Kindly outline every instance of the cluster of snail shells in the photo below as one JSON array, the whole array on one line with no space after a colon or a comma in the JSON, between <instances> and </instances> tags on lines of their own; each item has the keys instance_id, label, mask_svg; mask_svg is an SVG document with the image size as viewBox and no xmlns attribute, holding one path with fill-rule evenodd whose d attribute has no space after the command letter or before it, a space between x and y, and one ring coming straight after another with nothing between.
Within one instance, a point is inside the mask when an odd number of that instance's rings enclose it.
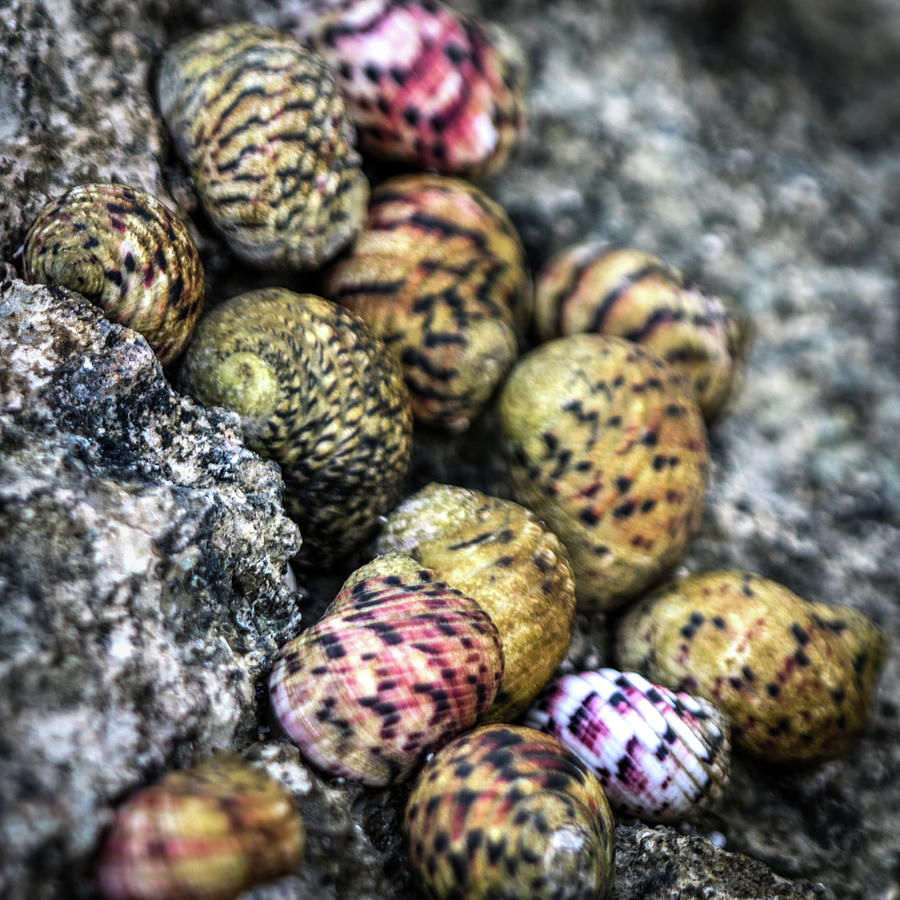
<instances>
[{"instance_id":1,"label":"cluster of snail shells","mask_svg":"<svg viewBox=\"0 0 900 900\"><path fill-rule=\"evenodd\" d=\"M502 208L476 187L453 177L417 174L392 178L373 191L366 225L349 252L325 274L323 293L360 315L401 362L417 421L461 432L484 406L517 357L517 330L524 328L531 309L530 283L524 265L524 252L513 227Z\"/></svg>"}]
</instances>

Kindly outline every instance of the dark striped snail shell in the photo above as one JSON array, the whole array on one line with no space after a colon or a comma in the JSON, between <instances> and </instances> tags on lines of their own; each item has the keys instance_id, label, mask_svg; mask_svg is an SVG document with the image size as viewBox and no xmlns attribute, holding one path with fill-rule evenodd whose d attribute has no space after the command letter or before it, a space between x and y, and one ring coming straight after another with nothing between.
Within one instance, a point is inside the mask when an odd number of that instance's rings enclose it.
<instances>
[{"instance_id":1,"label":"dark striped snail shell","mask_svg":"<svg viewBox=\"0 0 900 900\"><path fill-rule=\"evenodd\" d=\"M249 888L295 870L304 853L304 826L291 796L278 782L236 758L222 754L191 769L168 774L156 784L137 791L120 807L100 852L98 877L100 891L105 900L231 900Z\"/></svg>"},{"instance_id":2,"label":"dark striped snail shell","mask_svg":"<svg viewBox=\"0 0 900 900\"><path fill-rule=\"evenodd\" d=\"M594 900L608 895L614 876L614 821L602 789L587 767L552 737L531 729L505 725L489 725L458 738L439 751L422 770L407 804L404 821L410 865L426 896L435 900L522 900Z\"/></svg>"},{"instance_id":3,"label":"dark striped snail shell","mask_svg":"<svg viewBox=\"0 0 900 900\"><path fill-rule=\"evenodd\" d=\"M504 651L505 673L496 700L483 721L509 721L523 711L546 683L568 650L575 608L574 583L565 547L531 512L517 504L465 488L432 483L403 502L388 517L377 543L380 553L392 550L411 554L449 584L474 598L490 616L499 632Z\"/></svg>"},{"instance_id":4,"label":"dark striped snail shell","mask_svg":"<svg viewBox=\"0 0 900 900\"><path fill-rule=\"evenodd\" d=\"M24 269L26 280L62 286L78 292L102 308L107 318L141 333L164 365L172 361L184 350L200 314L204 297L204 271L196 246L183 222L150 194L124 185L99 183L74 186L40 211L24 242Z\"/></svg>"},{"instance_id":5,"label":"dark striped snail shell","mask_svg":"<svg viewBox=\"0 0 900 900\"><path fill-rule=\"evenodd\" d=\"M267 267L318 267L346 244L362 224L369 187L353 145L354 132L345 115L343 101L324 62L289 35L245 22L207 30L179 42L164 55L159 71L158 94L161 111L179 153L189 167L202 206L235 253L250 262Z\"/></svg>"},{"instance_id":6,"label":"dark striped snail shell","mask_svg":"<svg viewBox=\"0 0 900 900\"><path fill-rule=\"evenodd\" d=\"M678 561L701 518L709 460L703 420L683 377L645 347L615 337L581 334L551 341L530 352L515 366L500 395L499 410L505 445L517 498L545 521L567 547L575 574L576 596L587 608L612 609L644 589Z\"/></svg>"},{"instance_id":7,"label":"dark striped snail shell","mask_svg":"<svg viewBox=\"0 0 900 900\"><path fill-rule=\"evenodd\" d=\"M307 759L331 774L373 785L386 785L407 779L425 756L457 734L473 726L494 699L503 672L503 654L498 633L489 617L474 600L438 581L435 574L407 556L392 554L377 559L352 575L322 619L279 650L269 681L272 705L279 722Z\"/></svg>"},{"instance_id":8,"label":"dark striped snail shell","mask_svg":"<svg viewBox=\"0 0 900 900\"><path fill-rule=\"evenodd\" d=\"M775 761L797 761L830 758L844 753L867 721L872 708L876 684L886 653L886 635L861 612L848 607L805 601L778 583L745 571L711 571L670 582L640 602L619 624L617 650L620 663L672 688L698 694L714 702L729 719L735 744L758 756Z\"/></svg>"},{"instance_id":9,"label":"dark striped snail shell","mask_svg":"<svg viewBox=\"0 0 900 900\"><path fill-rule=\"evenodd\" d=\"M401 362L417 420L457 431L466 429L515 360L517 351L516 325L524 325L530 312L530 284L525 271L523 248L504 210L479 189L457 179L434 175L410 175L390 179L373 192L367 223L349 254L336 263L326 275L323 293L362 316Z\"/></svg>"},{"instance_id":10,"label":"dark striped snail shell","mask_svg":"<svg viewBox=\"0 0 900 900\"><path fill-rule=\"evenodd\" d=\"M525 724L553 735L589 767L599 780L613 808L649 821L672 822L689 817L716 802L729 778L730 745L727 721L711 703L682 692L677 694L634 673L603 669L568 675L553 682L526 716Z\"/></svg>"},{"instance_id":11,"label":"dark striped snail shell","mask_svg":"<svg viewBox=\"0 0 900 900\"><path fill-rule=\"evenodd\" d=\"M203 404L227 407L239 413L249 446L280 464L285 483L284 508L300 525L303 541L299 562L329 562L365 540L375 527L379 516L394 507L409 463L412 423L407 393L397 363L359 319L334 304L312 295L300 295L277 287L244 293L220 305L202 320L184 360L185 385Z\"/></svg>"},{"instance_id":12,"label":"dark striped snail shell","mask_svg":"<svg viewBox=\"0 0 900 900\"><path fill-rule=\"evenodd\" d=\"M541 341L586 331L615 335L647 345L668 363L685 372L693 386L701 410L707 419L714 417L728 401L736 387L745 350L746 322L741 321L737 312L728 302L686 282L679 270L648 253L632 249L612 248L600 243L586 243L569 248L551 259L539 274L536 285L535 328Z\"/></svg>"},{"instance_id":13,"label":"dark striped snail shell","mask_svg":"<svg viewBox=\"0 0 900 900\"><path fill-rule=\"evenodd\" d=\"M471 176L496 171L505 163L523 131L527 74L524 54L516 42L502 27L460 14L439 2L392 0L317 0L303 5L287 23L298 36L309 39L334 70L366 151L424 169Z\"/></svg>"}]
</instances>

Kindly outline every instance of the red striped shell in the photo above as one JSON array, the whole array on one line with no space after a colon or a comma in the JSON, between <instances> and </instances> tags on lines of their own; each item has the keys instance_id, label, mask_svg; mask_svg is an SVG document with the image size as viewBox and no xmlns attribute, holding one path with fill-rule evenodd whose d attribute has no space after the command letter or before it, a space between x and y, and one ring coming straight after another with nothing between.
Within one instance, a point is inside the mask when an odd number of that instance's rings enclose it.
<instances>
[{"instance_id":1,"label":"red striped shell","mask_svg":"<svg viewBox=\"0 0 900 900\"><path fill-rule=\"evenodd\" d=\"M730 742L727 721L708 701L652 684L636 673L603 669L565 676L552 683L526 716L525 724L553 735L590 767L599 780L614 808L646 820L670 822L685 818L711 804L720 795L728 779Z\"/></svg>"}]
</instances>

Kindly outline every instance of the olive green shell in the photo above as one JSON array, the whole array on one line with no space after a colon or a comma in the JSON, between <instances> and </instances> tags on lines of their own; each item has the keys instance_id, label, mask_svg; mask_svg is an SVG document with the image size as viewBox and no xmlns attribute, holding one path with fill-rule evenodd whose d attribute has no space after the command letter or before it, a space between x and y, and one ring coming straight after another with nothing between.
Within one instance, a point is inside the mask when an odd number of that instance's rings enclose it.
<instances>
[{"instance_id":1,"label":"olive green shell","mask_svg":"<svg viewBox=\"0 0 900 900\"><path fill-rule=\"evenodd\" d=\"M412 423L407 393L397 363L359 319L339 307L313 295L300 295L278 287L244 293L220 305L202 320L185 358L184 376L188 389L203 403L231 408L240 414L249 446L280 464L285 483L284 508L300 526L303 539L300 562L329 562L366 539L381 516L395 505L409 463Z\"/></svg>"},{"instance_id":2,"label":"olive green shell","mask_svg":"<svg viewBox=\"0 0 900 900\"><path fill-rule=\"evenodd\" d=\"M844 754L870 715L876 684L886 651L885 633L859 611L848 607L805 601L781 585L757 575L740 571L712 571L690 576L663 586L624 616L618 632L618 657L622 668L632 668L673 689L694 692L716 703L729 719L735 744L757 755L774 761L815 760Z\"/></svg>"},{"instance_id":3,"label":"olive green shell","mask_svg":"<svg viewBox=\"0 0 900 900\"><path fill-rule=\"evenodd\" d=\"M189 167L201 204L234 252L246 260L264 267L317 267L345 245L362 224L369 186L353 146L354 132L345 115L344 103L324 62L289 35L245 22L207 30L184 40L169 49L161 61L157 87L161 111L178 151Z\"/></svg>"},{"instance_id":4,"label":"olive green shell","mask_svg":"<svg viewBox=\"0 0 900 900\"><path fill-rule=\"evenodd\" d=\"M541 341L585 331L614 335L645 344L670 364L685 372L693 386L702 412L708 419L716 415L729 400L738 382L749 324L730 303L687 283L679 270L648 253L632 249L612 248L600 243L585 243L569 248L551 259L537 277L534 326Z\"/></svg>"},{"instance_id":5,"label":"olive green shell","mask_svg":"<svg viewBox=\"0 0 900 900\"><path fill-rule=\"evenodd\" d=\"M390 179L373 192L366 226L349 254L336 263L325 276L323 293L361 315L401 362L417 420L454 431L464 430L483 407L517 355L517 328L524 328L531 310L531 286L524 267L524 252L514 229L502 208L476 187L457 179L435 175L410 175Z\"/></svg>"},{"instance_id":6,"label":"olive green shell","mask_svg":"<svg viewBox=\"0 0 900 900\"><path fill-rule=\"evenodd\" d=\"M204 271L196 246L183 222L153 196L141 190L118 184L97 183L74 186L40 211L24 242L24 269L26 280L62 286L80 293L103 309L107 318L141 333L164 365L172 361L184 350L199 317L204 299Z\"/></svg>"},{"instance_id":7,"label":"olive green shell","mask_svg":"<svg viewBox=\"0 0 900 900\"><path fill-rule=\"evenodd\" d=\"M566 551L558 539L529 511L515 503L464 488L432 483L405 501L389 515L377 545L380 551L397 550L409 553L449 584L476 599L498 628L505 655L505 674L494 704L482 721L510 721L525 709L543 687L568 651L575 608L574 582Z\"/></svg>"},{"instance_id":8,"label":"olive green shell","mask_svg":"<svg viewBox=\"0 0 900 900\"><path fill-rule=\"evenodd\" d=\"M304 832L302 820L289 793L276 781L233 756L225 755L210 759L190 770L171 772L155 785L139 790L120 807L99 855L98 876L101 894L108 900L161 900L165 898L193 898L197 900L230 900L251 887L295 870L304 853Z\"/></svg>"},{"instance_id":9,"label":"olive green shell","mask_svg":"<svg viewBox=\"0 0 900 900\"><path fill-rule=\"evenodd\" d=\"M679 560L701 519L708 467L707 442L703 420L683 377L646 348L619 338L584 334L561 338L538 347L518 362L502 391L498 408L517 499L536 513L567 547L575 575L576 595L585 608L611 609L643 590Z\"/></svg>"},{"instance_id":10,"label":"olive green shell","mask_svg":"<svg viewBox=\"0 0 900 900\"><path fill-rule=\"evenodd\" d=\"M614 878L614 821L605 796L593 773L554 738L528 728L491 724L456 739L437 753L423 769L408 800L404 820L410 865L426 896L435 900L523 900L593 900L607 896Z\"/></svg>"}]
</instances>

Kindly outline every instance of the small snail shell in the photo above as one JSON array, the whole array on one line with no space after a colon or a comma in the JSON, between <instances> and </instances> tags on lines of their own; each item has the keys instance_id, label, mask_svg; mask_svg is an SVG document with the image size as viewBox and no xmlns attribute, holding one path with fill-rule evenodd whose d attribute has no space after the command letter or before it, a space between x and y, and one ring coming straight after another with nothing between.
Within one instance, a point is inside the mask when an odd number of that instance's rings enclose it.
<instances>
[{"instance_id":1,"label":"small snail shell","mask_svg":"<svg viewBox=\"0 0 900 900\"><path fill-rule=\"evenodd\" d=\"M541 340L582 332L594 332L615 335L647 345L668 363L686 373L695 391L699 406L708 419L716 415L726 403L735 388L743 356L746 323L740 321L737 312L723 300L685 282L682 273L659 258L634 249L610 248L600 243L586 243L569 248L550 260L541 272L536 283L535 328Z\"/></svg>"},{"instance_id":2,"label":"small snail shell","mask_svg":"<svg viewBox=\"0 0 900 900\"><path fill-rule=\"evenodd\" d=\"M323 61L288 35L245 22L206 30L175 45L163 57L157 81L160 109L179 152L188 165L204 209L236 254L260 266L316 267L335 254L357 231L364 215L369 188L353 146L354 130L345 117L344 104Z\"/></svg>"},{"instance_id":3,"label":"small snail shell","mask_svg":"<svg viewBox=\"0 0 900 900\"><path fill-rule=\"evenodd\" d=\"M361 316L401 361L417 420L461 432L484 405L517 356L516 319L526 320L530 309L530 284L525 273L523 248L505 212L480 190L459 180L435 175L409 175L391 179L373 192L367 223L348 256L338 261L325 278L324 293Z\"/></svg>"},{"instance_id":4,"label":"small snail shell","mask_svg":"<svg viewBox=\"0 0 900 900\"><path fill-rule=\"evenodd\" d=\"M142 333L163 365L175 360L187 343L200 314L204 297L204 270L196 247L183 222L150 194L121 184L82 184L67 191L42 210L26 236L24 247L24 272L28 281L59 285L78 292L101 307L108 319Z\"/></svg>"},{"instance_id":5,"label":"small snail shell","mask_svg":"<svg viewBox=\"0 0 900 900\"><path fill-rule=\"evenodd\" d=\"M628 613L620 624L617 646L620 664L676 689L699 694L716 703L729 719L735 744L759 756L776 761L807 760L834 757L846 751L856 733L865 725L871 710L876 682L887 647L884 632L853 608L805 601L780 584L744 571L713 571L689 576L661 587Z\"/></svg>"},{"instance_id":6,"label":"small snail shell","mask_svg":"<svg viewBox=\"0 0 900 900\"><path fill-rule=\"evenodd\" d=\"M574 583L564 546L533 514L518 504L459 487L431 483L397 507L389 516L377 544L379 551L396 550L410 553L442 579L477 600L496 625L504 648L505 669L497 699L483 721L509 721L525 709L550 677L568 650L575 607Z\"/></svg>"},{"instance_id":7,"label":"small snail shell","mask_svg":"<svg viewBox=\"0 0 900 900\"><path fill-rule=\"evenodd\" d=\"M280 464L285 482L285 508L301 527L304 543L300 561L328 562L364 540L376 525L377 517L394 506L409 462L412 422L406 390L397 364L359 319L332 303L311 295L299 295L277 287L244 293L220 305L202 320L185 358L184 377L188 388L203 404L226 406L240 413L247 441L254 449Z\"/></svg>"},{"instance_id":8,"label":"small snail shell","mask_svg":"<svg viewBox=\"0 0 900 900\"><path fill-rule=\"evenodd\" d=\"M279 650L269 681L272 705L280 724L308 759L327 772L373 785L386 785L407 779L421 759L452 737L473 726L494 699L503 672L503 655L499 637L491 620L475 601L448 587L413 560L394 554L374 561L350 579L322 619Z\"/></svg>"},{"instance_id":9,"label":"small snail shell","mask_svg":"<svg viewBox=\"0 0 900 900\"><path fill-rule=\"evenodd\" d=\"M524 129L526 66L522 50L506 31L495 25L459 14L441 3L392 0L323 0L304 4L289 25L300 38L308 38L333 68L366 151L423 169L473 176L502 168Z\"/></svg>"},{"instance_id":10,"label":"small snail shell","mask_svg":"<svg viewBox=\"0 0 900 900\"><path fill-rule=\"evenodd\" d=\"M98 874L101 893L108 900L173 900L190 897L199 900L230 900L250 887L291 872L301 860L304 848L304 825L289 793L277 782L235 758L223 754L189 770L170 773L155 785L139 790L121 806L101 851Z\"/></svg>"},{"instance_id":11,"label":"small snail shell","mask_svg":"<svg viewBox=\"0 0 900 900\"><path fill-rule=\"evenodd\" d=\"M576 580L576 595L586 607L612 609L645 588L678 561L701 518L708 464L707 442L702 418L692 397L686 392L684 379L646 348L618 338L583 334L554 340L535 349L516 364L502 391L498 408L517 498L544 520L568 548Z\"/></svg>"},{"instance_id":12,"label":"small snail shell","mask_svg":"<svg viewBox=\"0 0 900 900\"><path fill-rule=\"evenodd\" d=\"M551 734L589 766L599 780L613 808L646 820L671 822L686 818L718 799L728 779L730 742L726 720L711 703L684 693L674 693L634 673L603 669L564 676L551 684L525 718L525 724Z\"/></svg>"},{"instance_id":13,"label":"small snail shell","mask_svg":"<svg viewBox=\"0 0 900 900\"><path fill-rule=\"evenodd\" d=\"M614 821L602 789L588 768L553 738L528 728L491 724L458 738L439 751L423 769L408 800L404 820L410 864L427 897L442 900L453 898L508 900L556 898L587 900L607 895L614 876Z\"/></svg>"}]
</instances>

